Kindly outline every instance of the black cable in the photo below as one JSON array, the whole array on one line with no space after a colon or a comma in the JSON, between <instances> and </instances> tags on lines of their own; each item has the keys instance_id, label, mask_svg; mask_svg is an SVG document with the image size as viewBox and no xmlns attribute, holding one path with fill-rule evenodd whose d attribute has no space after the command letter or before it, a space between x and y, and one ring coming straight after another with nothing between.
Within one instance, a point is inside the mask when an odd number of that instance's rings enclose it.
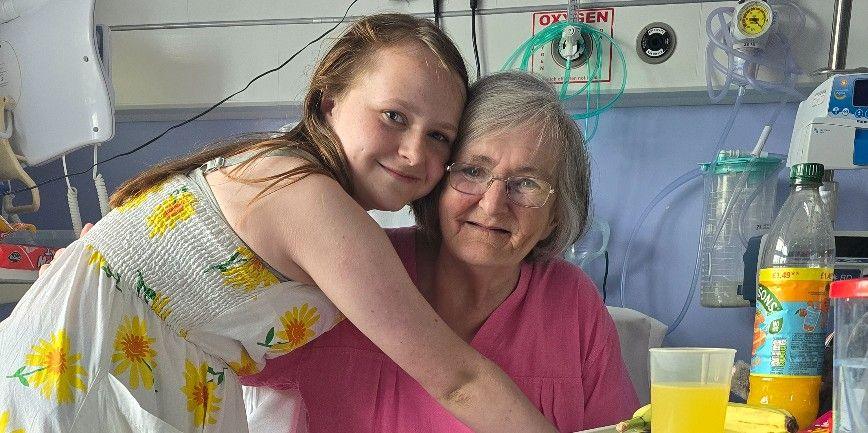
<instances>
[{"instance_id":1,"label":"black cable","mask_svg":"<svg viewBox=\"0 0 868 433\"><path fill-rule=\"evenodd\" d=\"M442 28L441 19L441 7L440 0L433 0L434 21L436 26Z\"/></svg>"},{"instance_id":2,"label":"black cable","mask_svg":"<svg viewBox=\"0 0 868 433\"><path fill-rule=\"evenodd\" d=\"M603 280L602 285L602 293L604 304L607 297L607 293L606 289L607 281L609 270L609 255L608 251L604 251L605 264L605 268Z\"/></svg>"},{"instance_id":3,"label":"black cable","mask_svg":"<svg viewBox=\"0 0 868 433\"><path fill-rule=\"evenodd\" d=\"M160 134L141 145L129 151L114 156L94 164L85 170L58 177L38 183L34 186L21 189L10 193L8 192L3 195L14 194L28 191L38 187L70 177L88 173L99 164L103 164L118 158L132 154L144 148L158 140L172 130L185 125L202 117L215 109L230 99L246 90L256 81L264 76L279 70L285 66L307 48L313 44L321 40L333 31L344 22L350 9L359 0L353 0L349 5L340 21L331 28L313 40L297 51L278 67L271 69L260 74L251 80L245 87L221 100L204 111L180 123L173 125Z\"/></svg>"},{"instance_id":4,"label":"black cable","mask_svg":"<svg viewBox=\"0 0 868 433\"><path fill-rule=\"evenodd\" d=\"M481 76L481 71L479 54L477 42L476 25L476 12L478 4L478 0L470 0L471 16L471 20L472 40L474 52L476 68L476 75L477 81Z\"/></svg>"}]
</instances>

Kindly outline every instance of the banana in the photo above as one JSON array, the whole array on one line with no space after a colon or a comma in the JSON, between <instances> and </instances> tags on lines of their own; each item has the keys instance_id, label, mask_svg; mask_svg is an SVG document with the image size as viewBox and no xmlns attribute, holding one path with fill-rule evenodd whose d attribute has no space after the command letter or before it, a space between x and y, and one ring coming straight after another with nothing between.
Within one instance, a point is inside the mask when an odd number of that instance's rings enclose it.
<instances>
[{"instance_id":1,"label":"banana","mask_svg":"<svg viewBox=\"0 0 868 433\"><path fill-rule=\"evenodd\" d=\"M725 428L728 432L737 433L795 433L797 430L797 424L795 418L788 412L784 410L771 407L760 407L737 403L729 403L727 409L725 424Z\"/></svg>"},{"instance_id":2,"label":"banana","mask_svg":"<svg viewBox=\"0 0 868 433\"><path fill-rule=\"evenodd\" d=\"M626 421L621 422L616 425L616 431L620 433L635 432L649 432L651 427L651 405L648 404L635 411L631 419Z\"/></svg>"},{"instance_id":3,"label":"banana","mask_svg":"<svg viewBox=\"0 0 868 433\"><path fill-rule=\"evenodd\" d=\"M794 417L784 410L768 407L760 407L737 403L728 403L725 422L725 430L729 433L796 433L797 425ZM618 423L615 428L618 433L639 433L651 431L651 405L649 404L638 409L630 420Z\"/></svg>"}]
</instances>

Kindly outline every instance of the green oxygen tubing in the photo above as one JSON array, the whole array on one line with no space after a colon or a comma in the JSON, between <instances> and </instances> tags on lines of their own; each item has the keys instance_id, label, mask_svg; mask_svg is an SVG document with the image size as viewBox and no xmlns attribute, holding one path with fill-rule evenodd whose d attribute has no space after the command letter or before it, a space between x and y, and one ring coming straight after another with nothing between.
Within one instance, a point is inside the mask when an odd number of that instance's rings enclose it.
<instances>
[{"instance_id":1,"label":"green oxygen tubing","mask_svg":"<svg viewBox=\"0 0 868 433\"><path fill-rule=\"evenodd\" d=\"M568 90L572 59L566 58L564 78L560 90L560 99L565 101L585 93L585 111L570 115L575 121L581 120L585 121L586 142L590 141L597 129L600 114L606 111L616 103L624 92L627 79L626 61L622 50L612 37L589 25L574 21L561 21L547 27L537 34L531 37L517 48L502 66L501 70L515 69L516 63L520 59L518 69L529 71L529 62L535 52L553 41L559 41L571 33L577 36L576 41L580 45L584 43L584 38L580 35L585 34L590 37L593 52L592 61L586 62L588 80L579 90L571 93ZM604 40L612 45L620 60L622 75L619 91L607 102L601 106L600 101L601 94L599 81L602 76L603 56L602 44ZM572 33L570 29L578 29L579 33ZM589 125L589 119L593 119L593 126Z\"/></svg>"}]
</instances>

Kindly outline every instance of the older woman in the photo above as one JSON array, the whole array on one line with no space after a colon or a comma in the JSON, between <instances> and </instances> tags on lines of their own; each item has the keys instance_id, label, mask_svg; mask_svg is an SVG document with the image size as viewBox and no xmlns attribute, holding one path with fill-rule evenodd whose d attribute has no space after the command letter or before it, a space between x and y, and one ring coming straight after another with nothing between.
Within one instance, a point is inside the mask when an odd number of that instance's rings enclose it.
<instances>
[{"instance_id":1,"label":"older woman","mask_svg":"<svg viewBox=\"0 0 868 433\"><path fill-rule=\"evenodd\" d=\"M564 111L552 87L529 74L511 72L492 75L475 83L470 92L459 138L447 175L436 192L414 205L419 227L395 230L389 234L411 277L440 316L473 347L499 365L559 430L570 432L614 423L628 417L639 404L622 362L616 329L591 280L581 270L555 257L583 233L588 215L589 187L588 158L579 129ZM454 432L469 431L351 324L345 321L310 344L269 363L263 372L246 380L246 384L268 387L248 393L253 431L370 432ZM299 411L299 400L306 406L306 414Z\"/></svg>"}]
</instances>

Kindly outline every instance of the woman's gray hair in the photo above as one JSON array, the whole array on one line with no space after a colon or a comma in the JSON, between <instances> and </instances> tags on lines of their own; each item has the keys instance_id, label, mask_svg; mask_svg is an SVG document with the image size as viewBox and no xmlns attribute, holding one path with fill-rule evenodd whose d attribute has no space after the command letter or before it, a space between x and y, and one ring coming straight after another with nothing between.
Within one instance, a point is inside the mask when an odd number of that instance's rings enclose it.
<instances>
[{"instance_id":1,"label":"woman's gray hair","mask_svg":"<svg viewBox=\"0 0 868 433\"><path fill-rule=\"evenodd\" d=\"M575 122L564 110L556 92L551 85L534 75L516 71L509 71L486 76L475 82L470 88L453 153L458 153L464 145L485 136L501 133L518 128L539 134L537 139L540 146L551 146L556 160L554 188L554 208L555 228L550 236L539 242L529 254L527 260L544 260L560 255L585 232L588 220L590 201L590 172L588 155L582 134ZM437 203L446 182L445 178L432 193L412 203L417 223L428 239L433 242L439 241L440 235Z\"/></svg>"}]
</instances>

